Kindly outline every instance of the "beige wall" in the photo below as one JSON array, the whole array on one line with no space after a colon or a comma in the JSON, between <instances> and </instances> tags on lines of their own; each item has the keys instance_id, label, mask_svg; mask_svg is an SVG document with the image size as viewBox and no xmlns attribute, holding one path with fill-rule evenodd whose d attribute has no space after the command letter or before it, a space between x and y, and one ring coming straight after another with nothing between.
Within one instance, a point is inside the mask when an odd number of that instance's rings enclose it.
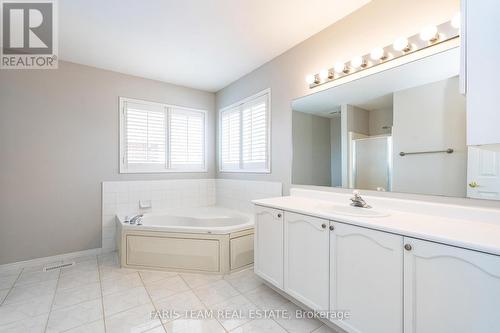
<instances>
[{"instance_id":1,"label":"beige wall","mask_svg":"<svg viewBox=\"0 0 500 333\"><path fill-rule=\"evenodd\" d=\"M393 112L392 108L385 108L387 109L369 110L369 132L371 136L376 135L391 134L391 127L393 123Z\"/></svg>"},{"instance_id":2,"label":"beige wall","mask_svg":"<svg viewBox=\"0 0 500 333\"><path fill-rule=\"evenodd\" d=\"M69 63L61 62L58 70L0 70L0 264L75 251L101 247L101 182L108 180L160 179L193 177L200 178L214 177L214 94L192 89ZM199 108L208 110L208 173L192 174L148 174L122 175L118 174L119 162L119 123L118 96L143 99Z\"/></svg>"},{"instance_id":3,"label":"beige wall","mask_svg":"<svg viewBox=\"0 0 500 333\"><path fill-rule=\"evenodd\" d=\"M459 93L459 83L458 76L450 79L436 82L394 93L393 159L393 174L392 191L399 192L429 194L462 197L466 197L467 167L466 124L466 112L465 97ZM434 150L444 150L448 148L454 148L454 154L431 154L408 156L402 157L398 155L402 151L406 152Z\"/></svg>"},{"instance_id":4,"label":"beige wall","mask_svg":"<svg viewBox=\"0 0 500 333\"><path fill-rule=\"evenodd\" d=\"M336 60L348 60L357 55L368 53L372 48L391 44L394 39L400 36L409 36L419 32L422 27L431 24L439 24L452 18L459 9L459 0L443 0L439 1L429 0L374 0L357 11L267 63L218 92L216 96L217 108L221 108L269 87L272 89L272 174L253 174L219 173L218 177L225 178L272 180L283 181L286 194L291 183L292 137L292 115L290 103L292 99L311 93L304 80L305 74L317 72L322 68L332 66Z\"/></svg>"},{"instance_id":5,"label":"beige wall","mask_svg":"<svg viewBox=\"0 0 500 333\"><path fill-rule=\"evenodd\" d=\"M364 135L368 136L370 135L369 128L369 123L370 111L351 105L347 105L346 108L347 112L345 114L347 118L347 129L345 135L348 135L349 132L353 132Z\"/></svg>"}]
</instances>

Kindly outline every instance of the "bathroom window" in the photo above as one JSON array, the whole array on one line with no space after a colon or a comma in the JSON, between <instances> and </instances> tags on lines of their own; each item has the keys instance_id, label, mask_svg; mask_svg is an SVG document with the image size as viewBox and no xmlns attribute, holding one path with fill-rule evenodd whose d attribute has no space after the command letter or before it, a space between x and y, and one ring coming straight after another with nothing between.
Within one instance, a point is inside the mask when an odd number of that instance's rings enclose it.
<instances>
[{"instance_id":1,"label":"bathroom window","mask_svg":"<svg viewBox=\"0 0 500 333\"><path fill-rule=\"evenodd\" d=\"M245 172L266 173L270 173L270 90L268 89L237 103L225 108L220 111L219 132L219 167L221 172Z\"/></svg>"},{"instance_id":2,"label":"bathroom window","mask_svg":"<svg viewBox=\"0 0 500 333\"><path fill-rule=\"evenodd\" d=\"M206 172L206 151L205 147L206 119L206 111L198 110L164 104L125 98L120 98L120 173L189 172Z\"/></svg>"}]
</instances>

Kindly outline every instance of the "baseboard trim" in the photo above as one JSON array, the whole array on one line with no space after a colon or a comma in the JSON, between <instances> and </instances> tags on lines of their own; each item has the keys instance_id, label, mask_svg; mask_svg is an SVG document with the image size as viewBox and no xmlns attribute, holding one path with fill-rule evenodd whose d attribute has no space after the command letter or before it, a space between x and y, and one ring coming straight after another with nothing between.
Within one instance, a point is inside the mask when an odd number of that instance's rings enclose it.
<instances>
[{"instance_id":1,"label":"baseboard trim","mask_svg":"<svg viewBox=\"0 0 500 333\"><path fill-rule=\"evenodd\" d=\"M0 265L0 272L5 271L19 269L26 267L41 265L48 263L57 261L61 261L78 257L94 255L98 255L102 253L111 252L109 251L103 251L102 248L91 249L63 254L46 257L39 258L11 263Z\"/></svg>"}]
</instances>

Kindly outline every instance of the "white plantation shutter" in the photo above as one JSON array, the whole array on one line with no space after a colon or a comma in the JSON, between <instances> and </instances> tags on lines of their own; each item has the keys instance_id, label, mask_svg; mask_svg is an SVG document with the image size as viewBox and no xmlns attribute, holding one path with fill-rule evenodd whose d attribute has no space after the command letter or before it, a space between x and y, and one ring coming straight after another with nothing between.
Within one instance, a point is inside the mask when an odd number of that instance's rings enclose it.
<instances>
[{"instance_id":1,"label":"white plantation shutter","mask_svg":"<svg viewBox=\"0 0 500 333\"><path fill-rule=\"evenodd\" d=\"M127 102L125 112L126 153L127 161L128 164L158 165L162 168L165 164L166 151L165 132L166 134L165 125L166 120L164 108L159 106L145 105Z\"/></svg>"},{"instance_id":2,"label":"white plantation shutter","mask_svg":"<svg viewBox=\"0 0 500 333\"><path fill-rule=\"evenodd\" d=\"M205 164L206 160L205 141L205 124L206 120L205 111L195 110L151 102L121 98L120 103L122 111L120 119L121 125L120 139L121 157L120 172L175 172L206 171Z\"/></svg>"},{"instance_id":3,"label":"white plantation shutter","mask_svg":"<svg viewBox=\"0 0 500 333\"><path fill-rule=\"evenodd\" d=\"M241 116L239 107L225 111L221 113L221 147L222 169L225 170L237 170L240 166L240 150L241 128Z\"/></svg>"},{"instance_id":4,"label":"white plantation shutter","mask_svg":"<svg viewBox=\"0 0 500 333\"><path fill-rule=\"evenodd\" d=\"M269 172L269 141L270 123L269 100L269 92L267 91L250 98L232 107L222 110L220 114L220 167L221 171L258 172Z\"/></svg>"},{"instance_id":5,"label":"white plantation shutter","mask_svg":"<svg viewBox=\"0 0 500 333\"><path fill-rule=\"evenodd\" d=\"M170 158L171 167L175 169L203 169L205 165L204 155L205 157L205 144L204 140L205 136L205 116L203 112L192 111L181 109L172 108L170 112Z\"/></svg>"},{"instance_id":6,"label":"white plantation shutter","mask_svg":"<svg viewBox=\"0 0 500 333\"><path fill-rule=\"evenodd\" d=\"M242 158L243 169L266 169L268 156L267 152L268 146L267 141L268 129L267 94L248 103L247 103L242 106Z\"/></svg>"}]
</instances>

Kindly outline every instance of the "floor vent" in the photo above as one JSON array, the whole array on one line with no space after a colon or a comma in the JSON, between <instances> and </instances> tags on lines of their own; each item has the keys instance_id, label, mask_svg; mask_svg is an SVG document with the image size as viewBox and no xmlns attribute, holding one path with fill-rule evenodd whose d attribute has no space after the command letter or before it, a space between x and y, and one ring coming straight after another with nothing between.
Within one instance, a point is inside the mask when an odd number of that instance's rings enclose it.
<instances>
[{"instance_id":1,"label":"floor vent","mask_svg":"<svg viewBox=\"0 0 500 333\"><path fill-rule=\"evenodd\" d=\"M75 262L72 262L68 263L58 264L56 265L44 267L43 271L45 271L45 272L61 268L73 266L75 265Z\"/></svg>"}]
</instances>

